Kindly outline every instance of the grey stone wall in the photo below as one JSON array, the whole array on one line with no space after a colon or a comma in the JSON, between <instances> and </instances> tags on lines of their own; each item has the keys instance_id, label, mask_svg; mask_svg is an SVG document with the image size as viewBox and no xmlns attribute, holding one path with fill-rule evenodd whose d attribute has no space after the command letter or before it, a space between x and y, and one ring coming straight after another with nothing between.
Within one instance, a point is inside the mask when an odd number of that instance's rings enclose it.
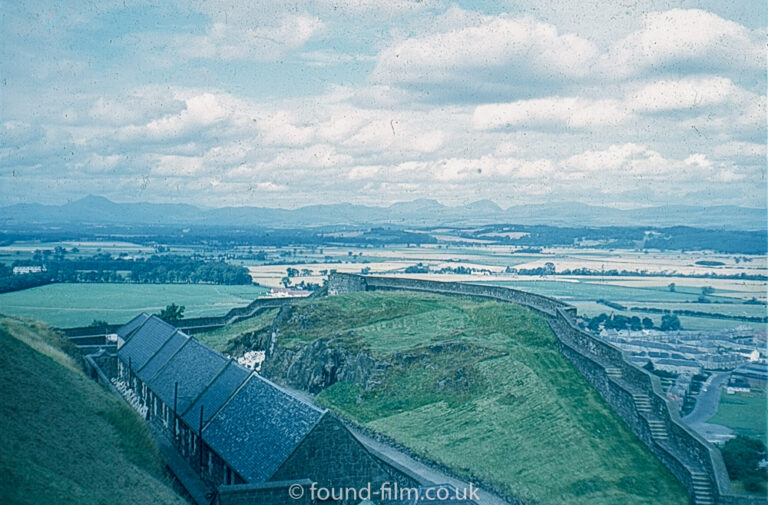
<instances>
[{"instance_id":1,"label":"grey stone wall","mask_svg":"<svg viewBox=\"0 0 768 505\"><path fill-rule=\"evenodd\" d=\"M686 488L694 503L699 504L716 503L720 505L767 505L767 497L733 494L720 451L681 422L677 409L670 405L663 392L658 378L631 362L620 349L581 330L573 323L576 308L548 297L509 288L400 278L375 277L336 273L331 275L329 294L363 290L361 286L371 289L394 289L488 298L512 302L529 307L547 315L562 352L636 434Z\"/></svg>"},{"instance_id":2,"label":"grey stone wall","mask_svg":"<svg viewBox=\"0 0 768 505\"><path fill-rule=\"evenodd\" d=\"M204 331L208 331L252 317L265 310L273 308L279 308L292 302L291 298L264 298L255 300L246 306L233 308L222 316L215 316L191 318L185 318L174 325L188 333L198 333ZM113 333L123 325L115 324L105 328L83 327L66 328L60 329L67 338L75 338L82 342L84 337L102 337L108 333Z\"/></svg>"},{"instance_id":3,"label":"grey stone wall","mask_svg":"<svg viewBox=\"0 0 768 505\"><path fill-rule=\"evenodd\" d=\"M330 275L327 285L327 291L328 295L335 295L343 293L367 291L366 278L358 275L334 273Z\"/></svg>"},{"instance_id":4,"label":"grey stone wall","mask_svg":"<svg viewBox=\"0 0 768 505\"><path fill-rule=\"evenodd\" d=\"M306 479L294 480L253 484L232 485L219 487L218 504L223 505L311 505L315 503L310 498L309 489L312 481ZM301 486L303 493L300 498L290 497L289 492L291 486Z\"/></svg>"},{"instance_id":5,"label":"grey stone wall","mask_svg":"<svg viewBox=\"0 0 768 505\"><path fill-rule=\"evenodd\" d=\"M372 490L377 490L385 483L397 483L411 487L417 487L421 482L401 469L387 464L373 455L337 420L331 414L325 414L313 430L300 444L287 460L283 463L270 480L281 481L288 481L292 479L307 478L321 487L338 489L347 488L360 489L370 484Z\"/></svg>"}]
</instances>

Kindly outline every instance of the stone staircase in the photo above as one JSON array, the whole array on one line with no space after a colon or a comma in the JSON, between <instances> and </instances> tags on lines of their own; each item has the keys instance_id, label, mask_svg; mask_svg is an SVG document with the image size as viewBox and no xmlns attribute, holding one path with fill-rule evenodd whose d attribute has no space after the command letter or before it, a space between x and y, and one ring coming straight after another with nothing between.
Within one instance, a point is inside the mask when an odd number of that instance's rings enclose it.
<instances>
[{"instance_id":1,"label":"stone staircase","mask_svg":"<svg viewBox=\"0 0 768 505\"><path fill-rule=\"evenodd\" d=\"M691 471L691 475L694 493L694 501L695 505L714 505L715 503L714 497L712 491L710 478L704 473L696 471Z\"/></svg>"},{"instance_id":2,"label":"stone staircase","mask_svg":"<svg viewBox=\"0 0 768 505\"><path fill-rule=\"evenodd\" d=\"M652 419L647 420L651 433L652 437L656 440L668 440L668 435L665 424L661 421L656 420Z\"/></svg>"},{"instance_id":3,"label":"stone staircase","mask_svg":"<svg viewBox=\"0 0 768 505\"><path fill-rule=\"evenodd\" d=\"M620 368L616 367L606 367L605 369L607 376L611 378L618 379L622 377L622 371Z\"/></svg>"},{"instance_id":4,"label":"stone staircase","mask_svg":"<svg viewBox=\"0 0 768 505\"><path fill-rule=\"evenodd\" d=\"M649 396L645 394L632 394L632 398L639 413L650 413L652 409L651 410L651 405Z\"/></svg>"}]
</instances>

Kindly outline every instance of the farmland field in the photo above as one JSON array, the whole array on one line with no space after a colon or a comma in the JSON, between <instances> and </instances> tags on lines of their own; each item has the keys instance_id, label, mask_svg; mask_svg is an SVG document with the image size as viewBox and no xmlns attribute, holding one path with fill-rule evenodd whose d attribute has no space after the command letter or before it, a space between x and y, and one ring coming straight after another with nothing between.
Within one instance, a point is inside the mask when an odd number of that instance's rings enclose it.
<instances>
[{"instance_id":1,"label":"farmland field","mask_svg":"<svg viewBox=\"0 0 768 505\"><path fill-rule=\"evenodd\" d=\"M759 439L768 444L767 432L768 426L768 414L766 410L767 399L765 390L753 391L749 393L722 394L717 412L708 422L723 425L733 430L738 434Z\"/></svg>"},{"instance_id":2,"label":"farmland field","mask_svg":"<svg viewBox=\"0 0 768 505\"><path fill-rule=\"evenodd\" d=\"M712 303L699 303L698 299L701 294L701 287L683 284L691 279L681 278L670 278L667 282L677 281L675 292L671 292L666 286L650 285L623 286L616 283L601 284L596 278L590 278L588 283L581 279L541 280L489 281L489 284L506 286L558 298L577 307L579 314L592 318L602 313L612 313L632 316L649 317L660 325L661 314L638 310L630 310L631 307L667 310L684 310L733 316L766 317L766 302L758 304L746 304L743 302L759 294L752 290L738 291L739 285L733 285L731 290L720 288L706 298ZM739 326L748 326L757 331L765 331L768 324L757 322L689 315L679 315L683 329L698 330L716 330L733 328ZM596 302L599 298L626 306L628 310L619 310Z\"/></svg>"},{"instance_id":3,"label":"farmland field","mask_svg":"<svg viewBox=\"0 0 768 505\"><path fill-rule=\"evenodd\" d=\"M689 500L680 485L560 353L544 317L524 307L503 303L406 292L365 292L298 302L291 316L281 324L278 344L292 349L326 337L354 349L364 349L379 359L393 359L398 363L388 368L381 381L367 391L352 382L337 382L319 394L317 400L370 429L385 434L419 454L447 466L463 477L480 479L529 503L586 505L625 504L686 504Z\"/></svg>"},{"instance_id":4,"label":"farmland field","mask_svg":"<svg viewBox=\"0 0 768 505\"><path fill-rule=\"evenodd\" d=\"M89 283L85 284L53 284L15 292L0 294L0 313L37 319L59 327L87 326L95 319L115 323L126 322L141 311L156 312L172 303L186 306L185 317L222 315L233 308L246 305L266 292L265 288L258 286L240 286L193 284L136 284L122 283L116 284Z\"/></svg>"}]
</instances>

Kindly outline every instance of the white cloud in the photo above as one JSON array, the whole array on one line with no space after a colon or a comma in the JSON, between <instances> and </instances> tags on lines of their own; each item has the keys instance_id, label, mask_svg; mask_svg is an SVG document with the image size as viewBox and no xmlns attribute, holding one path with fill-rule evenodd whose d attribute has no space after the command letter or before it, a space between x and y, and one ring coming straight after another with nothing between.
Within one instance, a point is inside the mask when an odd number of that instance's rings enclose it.
<instances>
[{"instance_id":1,"label":"white cloud","mask_svg":"<svg viewBox=\"0 0 768 505\"><path fill-rule=\"evenodd\" d=\"M689 109L700 109L720 105L724 103L743 99L746 93L734 84L730 79L722 77L716 77L690 78L671 80L661 80L650 83L642 87L632 98L633 105L638 110L653 112Z\"/></svg>"},{"instance_id":2,"label":"white cloud","mask_svg":"<svg viewBox=\"0 0 768 505\"><path fill-rule=\"evenodd\" d=\"M555 26L538 22L530 17L514 18L507 15L482 17L479 25L411 37L387 47L379 53L376 66L371 76L371 82L385 84L420 85L443 83L457 86L476 85L491 85L506 89L529 87L533 83L547 83L588 76L597 56L597 48L590 42L573 34L559 34Z\"/></svg>"},{"instance_id":3,"label":"white cloud","mask_svg":"<svg viewBox=\"0 0 768 505\"><path fill-rule=\"evenodd\" d=\"M644 17L643 28L629 35L614 45L605 59L610 71L627 76L652 70L660 70L674 72L702 72L724 70L740 70L745 69L764 73L766 64L765 39L765 30L750 30L740 24L722 18L710 12L696 9L674 9L663 12L649 12Z\"/></svg>"},{"instance_id":4,"label":"white cloud","mask_svg":"<svg viewBox=\"0 0 768 505\"><path fill-rule=\"evenodd\" d=\"M237 60L271 61L279 58L288 52L301 48L313 37L323 30L324 25L319 18L305 14L299 15L285 15L273 25L265 25L252 27L220 22L213 23L204 35L189 35L179 36L172 45L175 53L184 59L216 59L228 61Z\"/></svg>"},{"instance_id":5,"label":"white cloud","mask_svg":"<svg viewBox=\"0 0 768 505\"><path fill-rule=\"evenodd\" d=\"M472 121L475 128L481 130L498 129L508 127L533 129L546 128L587 128L620 124L628 118L629 112L621 101L609 99L594 100L577 97L550 97L540 99L524 100L503 104L492 104L480 105L475 109Z\"/></svg>"}]
</instances>

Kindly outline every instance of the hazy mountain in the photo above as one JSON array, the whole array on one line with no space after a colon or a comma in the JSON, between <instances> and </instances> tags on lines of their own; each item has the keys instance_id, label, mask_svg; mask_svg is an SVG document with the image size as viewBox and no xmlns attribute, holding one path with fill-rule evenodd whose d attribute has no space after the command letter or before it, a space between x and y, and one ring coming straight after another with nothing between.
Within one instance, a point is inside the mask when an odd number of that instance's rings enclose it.
<instances>
[{"instance_id":1,"label":"hazy mountain","mask_svg":"<svg viewBox=\"0 0 768 505\"><path fill-rule=\"evenodd\" d=\"M683 206L668 206L625 210L574 203L551 203L531 205L519 205L503 209L490 200L482 200L463 206L445 206L435 200L423 199L398 203L385 207L344 204L312 205L293 210L257 207L201 208L185 204L116 203L102 197L90 195L80 200L57 206L37 204L18 204L0 208L0 224L9 225L58 224L90 224L177 225L293 227L331 225L395 225L404 226L471 225L498 223L521 224L546 224L564 226L666 226L684 225L699 227L758 230L766 227L766 210L731 206L705 207Z\"/></svg>"}]
</instances>

